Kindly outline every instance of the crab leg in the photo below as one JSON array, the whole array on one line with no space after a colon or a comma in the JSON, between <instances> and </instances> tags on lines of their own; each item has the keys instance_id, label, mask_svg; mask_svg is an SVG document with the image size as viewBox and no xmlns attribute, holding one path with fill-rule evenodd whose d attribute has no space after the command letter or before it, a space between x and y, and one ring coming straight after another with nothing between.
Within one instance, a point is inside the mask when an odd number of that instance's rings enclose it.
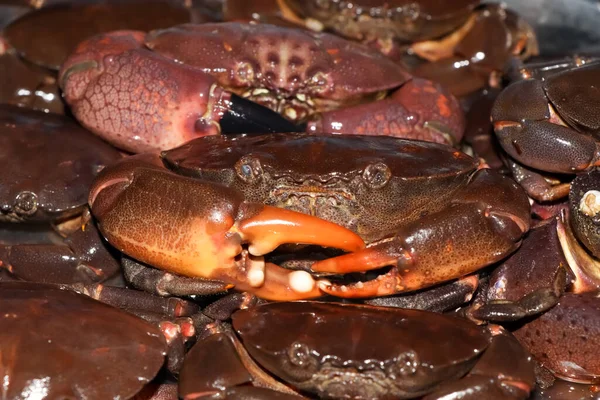
<instances>
[{"instance_id":1,"label":"crab leg","mask_svg":"<svg viewBox=\"0 0 600 400\"><path fill-rule=\"evenodd\" d=\"M138 260L164 270L185 276L219 280L235 285L236 289L268 293L268 299L296 299L320 296L313 279L309 275L286 270L265 263L261 256L286 243L310 244L355 251L365 247L362 239L354 233L338 225L312 216L255 203L245 203L240 193L233 189L214 183L177 175L163 167L158 155L148 154L130 157L103 170L92 186L89 201L100 230L108 241L119 250ZM242 245L248 243L247 251Z\"/></svg>"},{"instance_id":2,"label":"crab leg","mask_svg":"<svg viewBox=\"0 0 600 400\"><path fill-rule=\"evenodd\" d=\"M145 33L140 31L116 31L93 37L81 43L63 65L59 74L59 83L65 98L75 116L84 126L119 148L134 153L172 148L196 137L225 133L256 133L296 131L300 129L275 112L225 91L212 77L198 68L187 66L165 58L144 47Z\"/></svg>"},{"instance_id":3,"label":"crab leg","mask_svg":"<svg viewBox=\"0 0 600 400\"><path fill-rule=\"evenodd\" d=\"M429 215L411 224L402 227L392 239L355 253L344 255L315 263L312 267L313 271L341 273L362 270L368 270L389 265L393 266L390 271L374 280L346 285L334 284L324 279L318 283L320 289L327 293L342 297L361 297L380 296L420 289L464 276L501 259L518 248L523 234L528 231L530 223L528 198L521 188L510 179L485 169L476 172L468 186L456 196L452 204L444 210Z\"/></svg>"}]
</instances>

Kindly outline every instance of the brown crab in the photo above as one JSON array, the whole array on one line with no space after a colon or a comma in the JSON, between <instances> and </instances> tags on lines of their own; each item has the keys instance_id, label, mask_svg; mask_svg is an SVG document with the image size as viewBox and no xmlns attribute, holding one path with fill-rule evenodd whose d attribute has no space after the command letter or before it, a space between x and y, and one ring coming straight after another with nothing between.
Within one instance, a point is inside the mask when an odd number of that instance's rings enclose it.
<instances>
[{"instance_id":1,"label":"brown crab","mask_svg":"<svg viewBox=\"0 0 600 400\"><path fill-rule=\"evenodd\" d=\"M121 398L131 398L153 379L163 365L166 351L165 341L158 329L150 324L132 315L61 287L53 285L28 282L0 282L0 300L3 309L0 315L0 366L0 378L3 382L2 397L11 399L28 398L83 398L94 400ZM99 379L106 383L99 385Z\"/></svg>"},{"instance_id":2,"label":"brown crab","mask_svg":"<svg viewBox=\"0 0 600 400\"><path fill-rule=\"evenodd\" d=\"M530 196L540 202L547 202L564 198L569 194L569 181L577 174L588 171L600 165L600 148L597 137L600 132L600 119L596 105L600 100L600 94L596 86L600 79L600 62L589 58L574 57L568 62L554 62L529 65L521 70L521 80L513 83L500 93L492 110L492 120L498 141L507 155L507 164L518 182L525 188Z\"/></svg>"},{"instance_id":3,"label":"brown crab","mask_svg":"<svg viewBox=\"0 0 600 400\"><path fill-rule=\"evenodd\" d=\"M24 279L56 283L69 283L74 281L95 282L106 280L118 271L118 265L90 219L87 204L87 197L92 181L101 169L122 158L118 151L78 125L68 117L6 105L0 105L0 218L0 269L5 269Z\"/></svg>"},{"instance_id":4,"label":"brown crab","mask_svg":"<svg viewBox=\"0 0 600 400\"><path fill-rule=\"evenodd\" d=\"M237 23L187 24L146 34L138 31L112 32L83 42L63 66L60 75L60 83L74 114L82 124L118 146L131 151L162 150L176 146L196 136L226 132L233 124L247 124L249 119L261 125L250 131L247 125L237 130L241 133L307 130L317 132L394 135L453 144L460 142L464 128L464 117L457 100L438 85L428 81L412 78L405 70L376 51L332 35L274 26ZM253 115L256 111L240 112L239 107L259 103L295 123L307 122L307 126L273 125L274 115ZM393 90L393 96L384 99Z\"/></svg>"},{"instance_id":5,"label":"brown crab","mask_svg":"<svg viewBox=\"0 0 600 400\"><path fill-rule=\"evenodd\" d=\"M102 171L91 190L90 205L107 240L123 252L142 262L181 274L227 281L241 290L251 290L261 297L276 299L317 297L324 292L344 297L372 297L418 289L464 276L504 257L518 247L523 233L529 229L529 204L525 193L511 180L489 170L479 170L476 160L448 146L388 137L292 134L276 134L232 139L221 136L204 137L158 155L135 156ZM258 258L284 243L307 243L309 236L314 244L338 247L354 253L314 263L311 272L343 274L392 267L374 280L344 285L322 279L317 286L308 273L300 274L303 283L289 281L298 278L299 271L278 271ZM247 241L251 242L247 252L240 245ZM361 251L363 238L369 248Z\"/></svg>"},{"instance_id":6,"label":"brown crab","mask_svg":"<svg viewBox=\"0 0 600 400\"><path fill-rule=\"evenodd\" d=\"M526 399L534 386L533 364L529 356L510 333L498 326L480 327L462 318L417 310L316 302L295 302L266 304L235 312L232 317L233 332L227 329L220 329L200 341L188 354L181 371L179 387L180 397L191 399L201 396L232 394L245 387L247 393L264 394L267 388L285 392L290 400L296 391L328 399L401 399L422 398L426 400L452 398ZM268 376L261 367L283 380L289 388ZM216 356L221 360L216 368L212 361ZM452 340L439 340L439 332ZM250 383L255 387L241 386Z\"/></svg>"}]
</instances>

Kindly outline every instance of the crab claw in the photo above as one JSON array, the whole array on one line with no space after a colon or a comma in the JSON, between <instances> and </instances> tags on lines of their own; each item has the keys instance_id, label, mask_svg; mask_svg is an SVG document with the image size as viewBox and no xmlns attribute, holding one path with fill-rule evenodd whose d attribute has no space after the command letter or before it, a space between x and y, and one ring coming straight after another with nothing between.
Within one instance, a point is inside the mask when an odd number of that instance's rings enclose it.
<instances>
[{"instance_id":1,"label":"crab claw","mask_svg":"<svg viewBox=\"0 0 600 400\"><path fill-rule=\"evenodd\" d=\"M485 266L502 259L519 247L522 237L530 228L530 208L527 196L514 181L486 169L476 171L470 182L445 209L428 215L410 224L401 227L394 238L357 252L317 262L312 267L312 271L341 273L371 270L387 266L393 266L388 272L370 281L342 285L323 280L317 283L323 292L340 297L364 297L381 296L421 289L470 274Z\"/></svg>"},{"instance_id":2,"label":"crab claw","mask_svg":"<svg viewBox=\"0 0 600 400\"><path fill-rule=\"evenodd\" d=\"M373 135L383 135L455 145L461 141L466 125L464 114L456 97L440 85L428 80L418 78L414 78L406 83L389 98L332 111L322 113L319 119L310 121L307 126L307 131L311 133L322 133Z\"/></svg>"},{"instance_id":3,"label":"crab claw","mask_svg":"<svg viewBox=\"0 0 600 400\"><path fill-rule=\"evenodd\" d=\"M246 203L238 191L218 184L178 175L164 168L158 155L147 154L129 157L107 168L100 173L92 187L89 200L92 212L98 220L99 229L108 241L119 250L138 260L164 270L185 276L219 280L233 284L237 290L251 291L272 300L311 298L321 295L312 277L307 273L287 270L264 262L263 255L285 243L309 244L355 251L364 248L364 241L354 233L338 225L312 216L255 203ZM246 250L242 244L249 244Z\"/></svg>"},{"instance_id":4,"label":"crab claw","mask_svg":"<svg viewBox=\"0 0 600 400\"><path fill-rule=\"evenodd\" d=\"M274 111L229 93L219 86L213 77L198 68L187 66L166 58L144 47L146 33L139 31L129 31L123 30L98 35L82 42L64 64L59 73L59 83L65 98L77 120L87 128L120 149L135 153L163 150L176 147L196 137L225 133L260 133L298 131L304 129L291 123Z\"/></svg>"},{"instance_id":5,"label":"crab claw","mask_svg":"<svg viewBox=\"0 0 600 400\"><path fill-rule=\"evenodd\" d=\"M573 124L577 129L570 128L569 121L560 117L561 108L566 107L569 111L577 108L584 109L583 105L594 102L591 95L581 89L587 85L576 80L566 80L570 76L563 73L543 81L530 79L513 83L501 92L496 100L491 113L491 117L495 133L503 150L520 163L528 167L547 172L572 174L590 170L600 165L600 147L593 135L597 129L597 121L590 124L586 120L579 124ZM599 81L600 72L591 70L591 74L585 77L591 81ZM590 88L589 92L597 93L595 89ZM586 125L594 125L588 129Z\"/></svg>"}]
</instances>

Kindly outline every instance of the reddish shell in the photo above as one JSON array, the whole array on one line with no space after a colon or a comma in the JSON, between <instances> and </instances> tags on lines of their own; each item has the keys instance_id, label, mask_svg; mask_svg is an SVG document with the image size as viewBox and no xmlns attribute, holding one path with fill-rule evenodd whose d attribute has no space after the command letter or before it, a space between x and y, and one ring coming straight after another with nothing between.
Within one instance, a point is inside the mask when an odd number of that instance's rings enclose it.
<instances>
[{"instance_id":1,"label":"reddish shell","mask_svg":"<svg viewBox=\"0 0 600 400\"><path fill-rule=\"evenodd\" d=\"M250 354L264 367L281 378L302 389L316 393L325 398L384 398L389 399L414 398L431 391L441 382L463 376L488 346L490 339L487 331L465 319L419 310L313 302L292 302L288 303L271 303L236 312L232 317L232 324Z\"/></svg>"},{"instance_id":2,"label":"reddish shell","mask_svg":"<svg viewBox=\"0 0 600 400\"><path fill-rule=\"evenodd\" d=\"M232 23L200 24L186 24L148 34L146 45L162 55L202 69L215 76L223 87L233 88L265 87L271 90L308 94L312 96L336 100L343 100L397 87L412 78L405 70L376 51L333 35L324 33L315 33L299 29L286 28L265 24Z\"/></svg>"},{"instance_id":3,"label":"reddish shell","mask_svg":"<svg viewBox=\"0 0 600 400\"><path fill-rule=\"evenodd\" d=\"M158 328L130 314L69 290L64 290L52 285L18 282L2 282L0 286L0 302L2 309L0 316L0 381L4 383L2 387L2 398L11 399L37 398L66 399L84 398L91 400L130 398L152 379L163 365L166 352L165 340Z\"/></svg>"}]
</instances>

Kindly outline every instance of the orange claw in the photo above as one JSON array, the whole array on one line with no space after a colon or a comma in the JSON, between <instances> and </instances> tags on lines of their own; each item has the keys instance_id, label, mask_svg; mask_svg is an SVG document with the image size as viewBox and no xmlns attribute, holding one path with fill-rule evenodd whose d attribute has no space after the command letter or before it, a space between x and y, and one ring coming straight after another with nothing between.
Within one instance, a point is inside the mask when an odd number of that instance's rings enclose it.
<instances>
[{"instance_id":1,"label":"orange claw","mask_svg":"<svg viewBox=\"0 0 600 400\"><path fill-rule=\"evenodd\" d=\"M217 280L234 284L236 289L250 291L266 299L287 300L317 297L321 294L309 273L287 270L264 262L262 255L285 243L311 244L353 251L364 248L364 242L358 235L338 225L309 215L254 203L246 203L238 191L215 183L178 175L164 168L157 155L147 154L129 157L104 169L98 176L91 189L89 202L93 213L98 220L99 229L108 241L119 250L140 261L161 269L185 276ZM242 244L249 244L246 251Z\"/></svg>"},{"instance_id":2,"label":"orange claw","mask_svg":"<svg viewBox=\"0 0 600 400\"><path fill-rule=\"evenodd\" d=\"M389 265L395 265L399 262L403 262L410 263L411 257L409 253L404 251L397 253L391 248L387 248L383 250L376 248L369 248L357 253L348 254L316 262L311 269L316 272L324 272L341 274L355 272L363 272L380 268Z\"/></svg>"},{"instance_id":3,"label":"orange claw","mask_svg":"<svg viewBox=\"0 0 600 400\"><path fill-rule=\"evenodd\" d=\"M365 247L364 241L354 233L336 224L324 224L324 220L316 219L311 216L280 208L269 206L263 206L259 214L243 221L239 225L239 231L243 238L250 242L249 250L252 255L263 255L272 251L280 245L286 243L316 244L325 247L334 247L350 252L357 251Z\"/></svg>"}]
</instances>

